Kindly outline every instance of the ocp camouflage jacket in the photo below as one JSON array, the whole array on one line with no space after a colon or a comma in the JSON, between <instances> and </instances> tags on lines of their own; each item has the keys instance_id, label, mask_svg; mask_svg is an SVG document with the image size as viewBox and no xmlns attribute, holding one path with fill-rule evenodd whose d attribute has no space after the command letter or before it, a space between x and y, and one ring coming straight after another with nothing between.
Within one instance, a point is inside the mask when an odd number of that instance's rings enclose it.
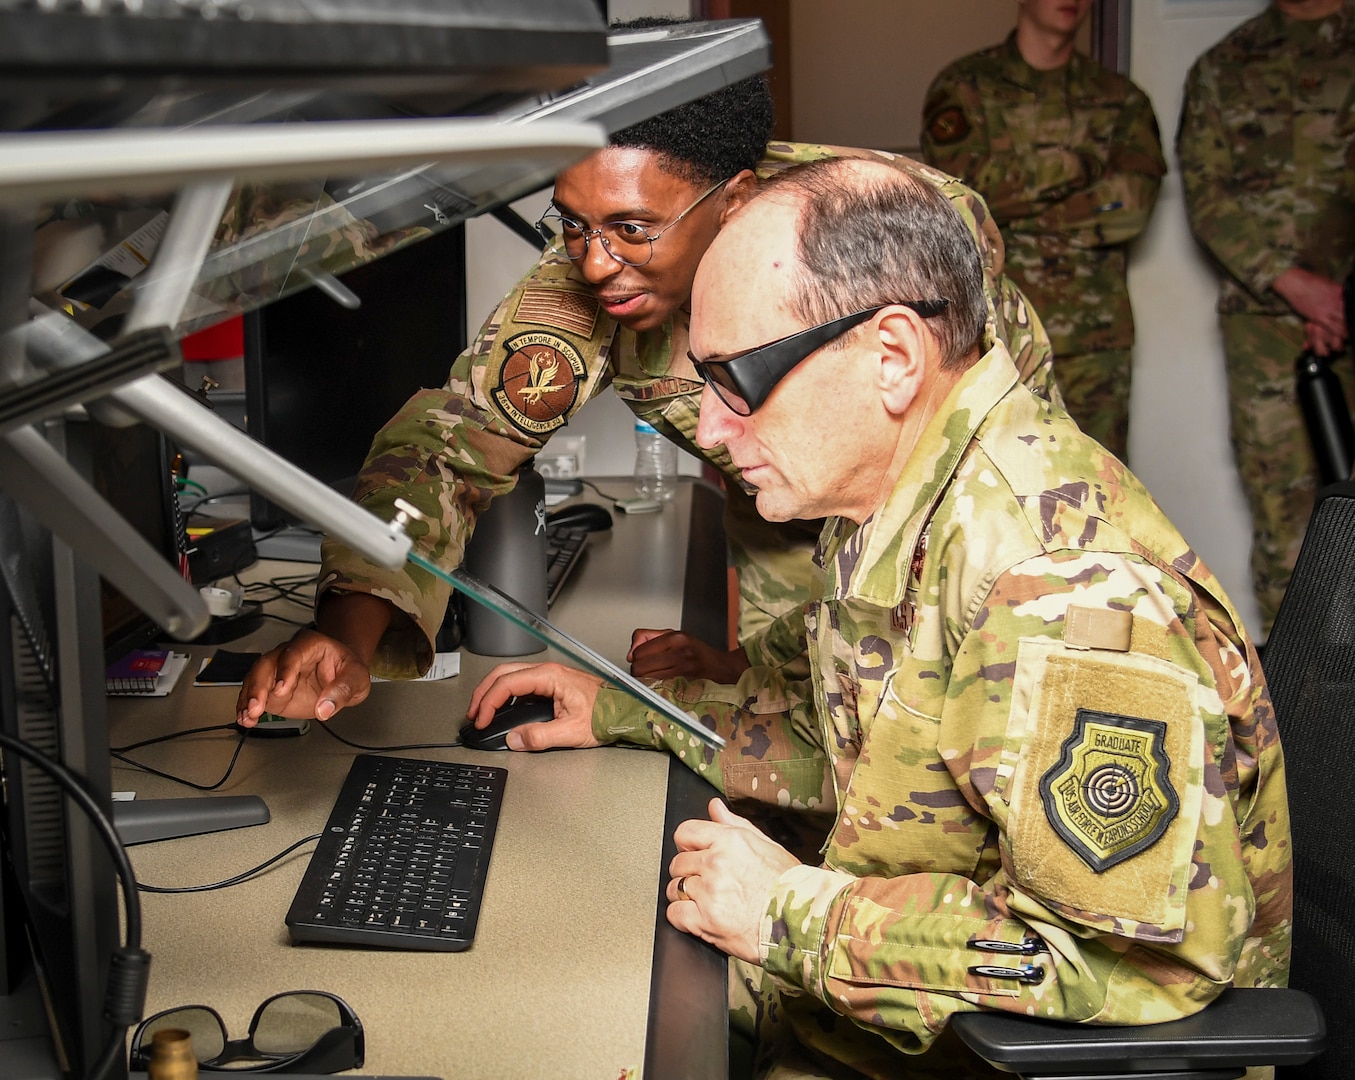
<instances>
[{"instance_id":1,"label":"ocp camouflage jacket","mask_svg":"<svg viewBox=\"0 0 1355 1080\"><path fill-rule=\"evenodd\" d=\"M898 1051L923 1052L956 1012L986 1007L1070 1020L1124 1024L1166 1020L1196 1011L1228 985L1283 985L1288 967L1291 897L1289 832L1281 747L1256 653L1220 586L1125 467L1024 387L1000 345L965 375L919 442L891 496L863 526L830 518L820 539L826 593L807 615L812 679L790 683L773 670L752 668L735 687L677 680L665 690L729 740L720 754L645 714L619 691L602 690L593 717L599 739L669 747L740 806L755 802L830 815L820 864L794 867L779 878L762 921L762 962L801 1041L872 1076L899 1076Z\"/></svg>"},{"instance_id":2,"label":"ocp camouflage jacket","mask_svg":"<svg viewBox=\"0 0 1355 1080\"><path fill-rule=\"evenodd\" d=\"M1298 266L1340 282L1355 264L1355 193L1351 190L1346 158L1355 149L1355 4L1348 0L1337 13L1323 20L1293 20L1272 6L1231 33L1197 60L1187 78L1177 143L1192 230L1224 272L1217 308L1224 313L1290 314L1289 305L1269 287L1285 271Z\"/></svg>"}]
</instances>

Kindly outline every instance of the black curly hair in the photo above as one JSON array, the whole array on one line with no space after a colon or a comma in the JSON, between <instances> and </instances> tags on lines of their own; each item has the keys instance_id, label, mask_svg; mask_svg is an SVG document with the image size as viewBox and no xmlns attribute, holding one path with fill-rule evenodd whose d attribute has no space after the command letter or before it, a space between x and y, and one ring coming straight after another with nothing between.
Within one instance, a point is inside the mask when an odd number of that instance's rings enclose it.
<instances>
[{"instance_id":1,"label":"black curly hair","mask_svg":"<svg viewBox=\"0 0 1355 1080\"><path fill-rule=\"evenodd\" d=\"M648 150L660 154L668 171L698 186L712 185L758 165L773 130L773 105L765 76L756 75L611 134L610 145ZM680 24L692 20L658 17L644 17L612 24L611 29L639 29Z\"/></svg>"}]
</instances>

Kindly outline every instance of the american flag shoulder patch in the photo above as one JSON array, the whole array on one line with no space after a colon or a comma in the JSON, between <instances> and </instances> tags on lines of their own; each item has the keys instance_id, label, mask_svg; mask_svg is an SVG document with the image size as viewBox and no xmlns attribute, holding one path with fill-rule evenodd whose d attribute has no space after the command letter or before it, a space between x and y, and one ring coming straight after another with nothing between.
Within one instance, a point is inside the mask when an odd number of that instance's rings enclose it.
<instances>
[{"instance_id":1,"label":"american flag shoulder patch","mask_svg":"<svg viewBox=\"0 0 1355 1080\"><path fill-rule=\"evenodd\" d=\"M523 290L514 317L514 322L538 324L592 337L599 312L599 304L595 297L583 292L543 288L528 288Z\"/></svg>"}]
</instances>

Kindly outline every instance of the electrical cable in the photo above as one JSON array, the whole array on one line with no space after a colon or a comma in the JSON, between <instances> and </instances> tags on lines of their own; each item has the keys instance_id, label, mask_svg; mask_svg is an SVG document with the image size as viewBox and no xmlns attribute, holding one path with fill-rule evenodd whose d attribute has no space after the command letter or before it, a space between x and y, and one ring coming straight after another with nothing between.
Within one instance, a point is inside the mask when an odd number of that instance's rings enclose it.
<instances>
[{"instance_id":1,"label":"electrical cable","mask_svg":"<svg viewBox=\"0 0 1355 1080\"><path fill-rule=\"evenodd\" d=\"M91 822L111 856L123 894L125 927L123 947L115 950L111 959L105 1002L105 1017L113 1026L114 1032L90 1072L91 1080L111 1075L124 1050L127 1029L140 1020L144 1007L151 957L141 949L142 918L136 880L130 861L111 821L81 780L64 766L23 741L0 732L0 746L24 758L54 778Z\"/></svg>"},{"instance_id":2,"label":"electrical cable","mask_svg":"<svg viewBox=\"0 0 1355 1080\"><path fill-rule=\"evenodd\" d=\"M222 786L229 778L241 753L247 734L240 731L234 752L223 775L215 782L209 785L199 783L174 775L127 757L122 752L110 751L113 758L130 766L193 789L201 791L213 791ZM145 745L193 733L193 731L186 731L148 740L144 743L134 745ZM194 729L196 731L232 728L236 725L232 723L214 728Z\"/></svg>"},{"instance_id":3,"label":"electrical cable","mask_svg":"<svg viewBox=\"0 0 1355 1080\"><path fill-rule=\"evenodd\" d=\"M379 746L369 746L348 739L338 734L332 727L332 722L320 722L319 727L336 740L350 747L364 751L378 753L428 749L447 749L457 748L462 745L459 740L447 743L425 743Z\"/></svg>"},{"instance_id":4,"label":"electrical cable","mask_svg":"<svg viewBox=\"0 0 1355 1080\"><path fill-rule=\"evenodd\" d=\"M618 505L621 500L621 497L610 495L600 490L592 481L581 478L580 482L593 490L599 496L611 502L614 507Z\"/></svg>"},{"instance_id":5,"label":"electrical cable","mask_svg":"<svg viewBox=\"0 0 1355 1080\"><path fill-rule=\"evenodd\" d=\"M298 840L277 854L255 867L218 882L207 884L175 887L157 886L139 883L138 887L142 892L160 894L174 894L202 892L227 888L241 883L262 872L281 860L305 844L320 839L324 833L315 833Z\"/></svg>"}]
</instances>

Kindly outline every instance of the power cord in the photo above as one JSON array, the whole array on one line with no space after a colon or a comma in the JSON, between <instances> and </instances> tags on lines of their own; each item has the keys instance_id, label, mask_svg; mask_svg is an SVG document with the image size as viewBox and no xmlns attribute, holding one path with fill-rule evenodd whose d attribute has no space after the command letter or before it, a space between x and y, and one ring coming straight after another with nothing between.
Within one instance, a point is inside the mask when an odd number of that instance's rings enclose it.
<instances>
[{"instance_id":1,"label":"power cord","mask_svg":"<svg viewBox=\"0 0 1355 1080\"><path fill-rule=\"evenodd\" d=\"M142 919L136 880L130 861L111 821L80 778L24 741L0 732L0 746L24 758L56 780L91 822L112 859L121 887L124 905L124 945L113 950L105 999L105 1017L115 1029L89 1074L93 1080L112 1075L115 1068L121 1068L127 1029L140 1020L143 1013L151 956L141 949Z\"/></svg>"},{"instance_id":2,"label":"power cord","mask_svg":"<svg viewBox=\"0 0 1355 1080\"><path fill-rule=\"evenodd\" d=\"M365 745L346 738L338 734L332 727L332 721L319 723L320 728L333 738L347 746L364 751L378 753L428 749L448 749L460 747L461 743L459 739L455 741L446 743L426 743L378 746Z\"/></svg>"},{"instance_id":3,"label":"power cord","mask_svg":"<svg viewBox=\"0 0 1355 1080\"><path fill-rule=\"evenodd\" d=\"M160 894L174 894L204 892L228 888L248 880L261 873L304 845L319 840L323 834L317 833L302 838L262 863L250 869L215 883L176 887L158 886L139 883L137 887L141 892Z\"/></svg>"},{"instance_id":4,"label":"power cord","mask_svg":"<svg viewBox=\"0 0 1355 1080\"><path fill-rule=\"evenodd\" d=\"M236 725L232 723L214 725L179 731L119 747L110 747L110 753L113 758L127 765L193 789L201 791L213 791L221 787L229 778L238 760L247 737L244 732L239 732L235 748L224 774L213 784L202 784L166 772L126 756L127 752L151 745L195 734L235 729Z\"/></svg>"}]
</instances>

